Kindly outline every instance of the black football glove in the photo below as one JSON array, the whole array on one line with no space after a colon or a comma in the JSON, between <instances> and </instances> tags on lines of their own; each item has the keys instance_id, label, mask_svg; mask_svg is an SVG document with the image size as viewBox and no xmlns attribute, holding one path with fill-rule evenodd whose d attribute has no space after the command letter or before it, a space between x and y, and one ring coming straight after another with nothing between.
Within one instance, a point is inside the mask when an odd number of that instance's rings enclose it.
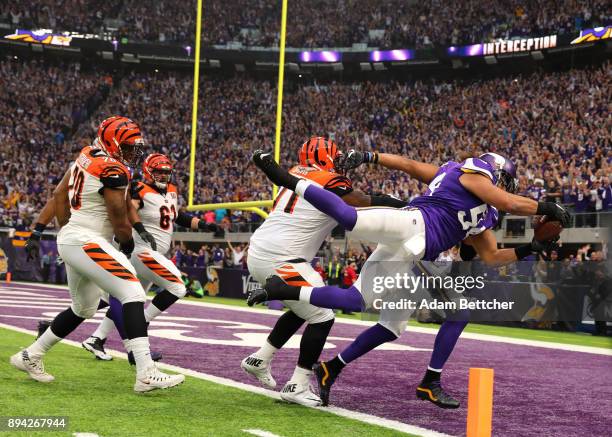
<instances>
[{"instance_id":1,"label":"black football glove","mask_svg":"<svg viewBox=\"0 0 612 437\"><path fill-rule=\"evenodd\" d=\"M25 244L25 249L27 256L27 261L38 259L40 255L40 243L41 233L37 231L33 231L28 239Z\"/></svg>"},{"instance_id":2,"label":"black football glove","mask_svg":"<svg viewBox=\"0 0 612 437\"><path fill-rule=\"evenodd\" d=\"M141 222L137 222L133 224L133 227L137 232L141 239L147 243L151 246L152 250L156 251L157 250L156 243L155 239L152 234L147 231L144 226Z\"/></svg>"},{"instance_id":3,"label":"black football glove","mask_svg":"<svg viewBox=\"0 0 612 437\"><path fill-rule=\"evenodd\" d=\"M133 251L135 247L134 239L130 238L127 242L121 243L119 243L119 250L123 253L129 258L130 258Z\"/></svg>"},{"instance_id":4,"label":"black football glove","mask_svg":"<svg viewBox=\"0 0 612 437\"><path fill-rule=\"evenodd\" d=\"M378 160L378 154L374 152L364 152L351 149L347 153L340 156L338 160L337 168L341 170L345 171L356 168L365 163L376 163Z\"/></svg>"},{"instance_id":5,"label":"black football glove","mask_svg":"<svg viewBox=\"0 0 612 437\"><path fill-rule=\"evenodd\" d=\"M553 202L539 202L538 207L536 213L538 215L543 215L547 216L550 221L559 221L562 227L565 228L569 227L571 219L569 212L565 208L558 204Z\"/></svg>"},{"instance_id":6,"label":"black football glove","mask_svg":"<svg viewBox=\"0 0 612 437\"><path fill-rule=\"evenodd\" d=\"M544 253L548 256L554 250L558 250L559 248L558 241L560 236L558 236L553 239L544 241L539 241L534 238L530 243L532 252L535 253Z\"/></svg>"},{"instance_id":7,"label":"black football glove","mask_svg":"<svg viewBox=\"0 0 612 437\"><path fill-rule=\"evenodd\" d=\"M153 251L157 251L157 247L155 239L153 235L147 231L146 230L143 232L139 232L139 235L141 239L150 245Z\"/></svg>"},{"instance_id":8,"label":"black football glove","mask_svg":"<svg viewBox=\"0 0 612 437\"><path fill-rule=\"evenodd\" d=\"M549 256L552 251L559 248L557 242L559 239L559 235L553 239L542 241L536 240L534 237L529 244L519 246L514 249L516 254L517 260L521 260L533 254L540 254L544 253L545 255Z\"/></svg>"}]
</instances>

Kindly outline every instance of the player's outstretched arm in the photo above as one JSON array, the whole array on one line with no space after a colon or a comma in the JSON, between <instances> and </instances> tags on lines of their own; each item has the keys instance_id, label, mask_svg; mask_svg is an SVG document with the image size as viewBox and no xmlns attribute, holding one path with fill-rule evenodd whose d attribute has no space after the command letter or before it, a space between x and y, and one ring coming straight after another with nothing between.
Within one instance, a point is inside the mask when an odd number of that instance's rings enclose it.
<instances>
[{"instance_id":1,"label":"player's outstretched arm","mask_svg":"<svg viewBox=\"0 0 612 437\"><path fill-rule=\"evenodd\" d=\"M509 193L494 185L490 179L483 175L474 173L475 174L465 174L460 177L460 183L470 192L487 204L492 206L502 211L521 216L545 215L554 220L559 220L564 228L570 225L570 215L565 209L556 203L548 202L538 202L529 198Z\"/></svg>"},{"instance_id":2,"label":"player's outstretched arm","mask_svg":"<svg viewBox=\"0 0 612 437\"><path fill-rule=\"evenodd\" d=\"M489 266L494 267L503 266L522 259L535 253L550 252L551 247L556 246L556 240L544 241L538 241L534 238L531 243L514 248L500 249L497 246L497 242L493 231L488 229L477 235L473 235L464 240L465 243L472 246L482 261Z\"/></svg>"},{"instance_id":3,"label":"player's outstretched arm","mask_svg":"<svg viewBox=\"0 0 612 437\"><path fill-rule=\"evenodd\" d=\"M378 155L378 164L390 169L401 171L422 182L429 184L434 179L439 167L435 165L417 161L398 155L382 153Z\"/></svg>"},{"instance_id":4,"label":"player's outstretched arm","mask_svg":"<svg viewBox=\"0 0 612 437\"><path fill-rule=\"evenodd\" d=\"M215 232L218 230L218 226L214 223L206 223L206 221L192 215L180 211L175 221L180 226L193 230L201 230L209 232Z\"/></svg>"},{"instance_id":5,"label":"player's outstretched arm","mask_svg":"<svg viewBox=\"0 0 612 437\"><path fill-rule=\"evenodd\" d=\"M426 183L430 183L434 178L439 168L438 166L417 161L398 155L385 153L369 152L363 152L354 150L350 150L346 155L342 157L339 167L346 170L354 168L366 163L378 164L393 170L398 170L408 174L420 181Z\"/></svg>"},{"instance_id":6,"label":"player's outstretched arm","mask_svg":"<svg viewBox=\"0 0 612 437\"><path fill-rule=\"evenodd\" d=\"M368 195L358 190L354 190L342 197L342 200L349 205L355 207L385 206L395 208L402 208L408 205L406 202L388 195Z\"/></svg>"},{"instance_id":7,"label":"player's outstretched arm","mask_svg":"<svg viewBox=\"0 0 612 437\"><path fill-rule=\"evenodd\" d=\"M72 167L66 171L64 176L53 192L53 211L58 221L60 227L61 227L68 223L70 216L70 203L68 195L69 191L69 183Z\"/></svg>"}]
</instances>

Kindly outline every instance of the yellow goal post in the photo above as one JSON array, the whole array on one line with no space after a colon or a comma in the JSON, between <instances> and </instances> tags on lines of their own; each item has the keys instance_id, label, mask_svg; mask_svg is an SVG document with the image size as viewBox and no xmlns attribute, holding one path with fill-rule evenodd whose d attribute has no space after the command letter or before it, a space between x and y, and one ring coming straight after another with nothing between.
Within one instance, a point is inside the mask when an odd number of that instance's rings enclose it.
<instances>
[{"instance_id":1,"label":"yellow goal post","mask_svg":"<svg viewBox=\"0 0 612 437\"><path fill-rule=\"evenodd\" d=\"M197 0L196 35L194 61L194 78L192 110L191 142L190 147L189 179L188 200L187 211L197 211L221 209L240 209L254 212L265 218L267 214L262 208L272 206L273 200L261 200L237 202L194 204L195 163L197 143L197 122L199 98L200 61L201 47L202 14L203 0ZM277 104L275 134L274 157L277 163L280 159L280 150L282 119L282 111L284 76L286 30L287 8L287 0L282 0L281 23L279 59ZM273 198L277 196L278 187L273 185Z\"/></svg>"}]
</instances>

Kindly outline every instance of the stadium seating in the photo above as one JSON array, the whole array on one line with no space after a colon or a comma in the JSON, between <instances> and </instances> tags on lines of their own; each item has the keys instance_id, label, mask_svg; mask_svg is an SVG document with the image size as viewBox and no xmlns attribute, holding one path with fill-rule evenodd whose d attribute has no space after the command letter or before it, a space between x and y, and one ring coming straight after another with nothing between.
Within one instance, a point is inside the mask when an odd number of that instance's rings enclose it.
<instances>
[{"instance_id":1,"label":"stadium seating","mask_svg":"<svg viewBox=\"0 0 612 437\"><path fill-rule=\"evenodd\" d=\"M535 1L502 1L484 2L473 0L410 2L402 0L346 0L340 1L318 0L315 7L311 0L296 0L289 3L287 43L291 47L349 47L356 43L365 43L371 46L390 47L429 47L435 45L466 44L522 35L539 36L608 24L609 10L606 0L590 0L579 2L567 0L543 4ZM96 33L107 32L117 38L126 38L131 41L150 41L179 44L192 44L195 33L196 1L192 0L179 2L167 0L112 0L108 1L92 0L37 1L27 0L18 2L3 2L0 6L0 20L20 28L41 28ZM203 32L203 43L209 45L236 42L253 46L277 46L280 26L280 3L261 0L205 1Z\"/></svg>"},{"instance_id":2,"label":"stadium seating","mask_svg":"<svg viewBox=\"0 0 612 437\"><path fill-rule=\"evenodd\" d=\"M587 194L577 207L580 212L611 208L602 191L610 188L608 176L612 157L609 146L608 94L612 67L609 62L599 68L461 83L402 83L396 82L348 84L336 83L299 87L285 95L283 126L282 161L288 166L296 161L295 149L310 135L330 135L345 150L352 148L400 153L416 159L437 163L488 150L495 150L515 158L519 166L521 192L537 198L547 195L565 203L576 203L579 190ZM176 175L185 203L190 135L190 105L192 78L187 72L129 73L117 80L109 95L110 76L81 71L78 64L53 65L34 62L27 64L11 59L0 63L7 85L2 91L0 150L2 154L0 196L3 201L2 223L30 222L52 187L63 172L74 148L85 139L92 138L100 118L122 111L141 124L151 150L167 152L176 162ZM207 79L202 82L195 203L268 199L272 189L249 164L250 153L257 148L273 149L276 88L268 82L245 78ZM403 175L372 167L359 169L352 174L355 187L367 192L385 192L410 200L426 188ZM32 158L32 150L45 151L46 159ZM46 96L29 92L32 87L45 90ZM19 159L22 167L14 171Z\"/></svg>"}]
</instances>

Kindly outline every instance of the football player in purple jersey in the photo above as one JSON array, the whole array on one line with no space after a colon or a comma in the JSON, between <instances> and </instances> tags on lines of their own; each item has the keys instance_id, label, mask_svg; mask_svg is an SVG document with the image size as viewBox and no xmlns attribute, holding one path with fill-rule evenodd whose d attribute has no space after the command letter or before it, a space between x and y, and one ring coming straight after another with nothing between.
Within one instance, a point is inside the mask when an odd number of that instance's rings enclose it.
<instances>
[{"instance_id":1,"label":"football player in purple jersey","mask_svg":"<svg viewBox=\"0 0 612 437\"><path fill-rule=\"evenodd\" d=\"M514 194L517 186L516 168L513 162L495 153L486 153L477 158L469 158L461 162L448 162L440 167L392 154L352 151L346 155L344 168L354 168L364 163L378 164L388 168L404 172L429 186L425 194L415 199L405 209L374 208L356 209L341 202L335 194L327 192L312 182L291 175L274 161L271 154L256 150L253 162L277 185L288 188L304 198L316 208L334 218L339 224L358 238L379 243L377 247L363 267L360 277L352 287L345 289L331 286L317 287L300 287L287 285L277 276L269 277L263 289L255 290L247 297L249 305L275 299L304 301L320 307L356 311L371 307L375 296L370 290L361 289L361 277L367 277L368 268L382 261L394 261L406 264L406 269L411 270L417 261L433 261L442 252L465 240L470 244L483 262L491 266L505 265L547 249L551 242L541 242L534 239L531 243L511 249L498 249L495 235L491 230L498 221L498 211L524 216L545 215L566 227L570 221L569 213L556 203L540 202ZM323 404L328 402L330 388L345 365L380 345L398 338L404 330L411 311L401 312L382 308L378 323L362 333L341 354L315 368ZM444 393L438 381L427 399L443 407L456 408L452 398Z\"/></svg>"}]
</instances>

